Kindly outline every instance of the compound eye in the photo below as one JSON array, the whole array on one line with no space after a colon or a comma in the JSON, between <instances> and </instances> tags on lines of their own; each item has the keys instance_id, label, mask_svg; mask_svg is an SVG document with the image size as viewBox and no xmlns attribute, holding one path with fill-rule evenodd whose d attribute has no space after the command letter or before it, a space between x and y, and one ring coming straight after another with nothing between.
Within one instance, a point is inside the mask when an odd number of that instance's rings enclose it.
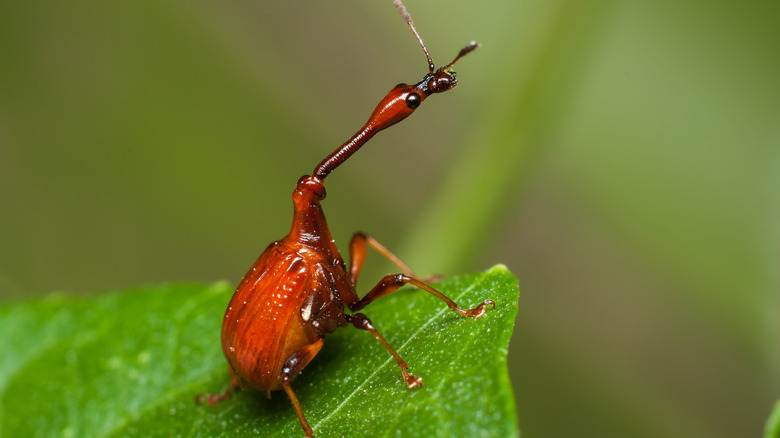
<instances>
[{"instance_id":1,"label":"compound eye","mask_svg":"<svg viewBox=\"0 0 780 438\"><path fill-rule=\"evenodd\" d=\"M449 77L443 77L437 80L434 86L437 92L441 92L449 90L453 88L457 83L456 79L455 79L454 75Z\"/></svg>"},{"instance_id":2,"label":"compound eye","mask_svg":"<svg viewBox=\"0 0 780 438\"><path fill-rule=\"evenodd\" d=\"M413 92L408 94L406 98L406 103L407 107L411 109L415 109L420 105L422 100L420 95L415 92Z\"/></svg>"}]
</instances>

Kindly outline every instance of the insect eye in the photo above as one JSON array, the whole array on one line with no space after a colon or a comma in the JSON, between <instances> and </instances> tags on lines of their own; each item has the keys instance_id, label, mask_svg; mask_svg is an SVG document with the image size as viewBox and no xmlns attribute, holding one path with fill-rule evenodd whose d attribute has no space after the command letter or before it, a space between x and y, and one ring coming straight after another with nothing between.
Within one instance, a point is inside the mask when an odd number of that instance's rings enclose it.
<instances>
[{"instance_id":1,"label":"insect eye","mask_svg":"<svg viewBox=\"0 0 780 438\"><path fill-rule=\"evenodd\" d=\"M419 94L413 92L409 94L406 98L406 104L408 108L413 109L417 108L420 104L422 99L421 98Z\"/></svg>"}]
</instances>

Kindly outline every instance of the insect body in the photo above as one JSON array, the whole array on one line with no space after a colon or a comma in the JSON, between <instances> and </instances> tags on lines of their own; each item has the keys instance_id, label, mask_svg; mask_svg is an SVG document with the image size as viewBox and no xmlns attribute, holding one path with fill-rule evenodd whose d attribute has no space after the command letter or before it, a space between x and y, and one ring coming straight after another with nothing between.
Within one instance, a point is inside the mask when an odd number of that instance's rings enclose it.
<instances>
[{"instance_id":1,"label":"insect body","mask_svg":"<svg viewBox=\"0 0 780 438\"><path fill-rule=\"evenodd\" d=\"M406 265L370 236L360 233L352 237L349 249L349 266L345 263L333 241L320 203L325 197L324 179L376 133L406 118L430 95L452 89L458 82L450 68L457 60L477 47L474 42L462 49L456 58L446 66L436 69L406 10L399 0L393 1L422 46L429 63L429 73L415 85L397 85L380 102L363 128L319 164L310 176L302 176L293 192L294 214L291 230L286 237L269 245L242 280L228 306L222 325L222 347L231 370L231 385L223 394L202 394L196 398L213 404L229 396L237 387L246 387L269 394L282 388L289 396L306 436L314 436L290 383L322 348L325 335L348 325L368 331L393 355L409 388L421 385L422 380L407 371L408 365L384 339L364 314L360 313L345 313L345 306L352 312L356 312L374 301L408 284L427 291L445 302L449 308L466 317L480 317L493 302L488 299L472 309L463 309L443 294L417 278ZM359 298L355 287L369 245L396 264L403 273L384 276L363 298Z\"/></svg>"}]
</instances>

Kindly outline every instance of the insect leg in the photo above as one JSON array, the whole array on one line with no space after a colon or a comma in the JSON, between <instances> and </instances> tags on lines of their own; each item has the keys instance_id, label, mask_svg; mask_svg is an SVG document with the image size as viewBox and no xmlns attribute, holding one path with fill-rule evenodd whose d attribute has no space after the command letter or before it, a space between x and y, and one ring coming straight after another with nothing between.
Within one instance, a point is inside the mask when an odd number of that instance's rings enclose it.
<instances>
[{"instance_id":1,"label":"insect leg","mask_svg":"<svg viewBox=\"0 0 780 438\"><path fill-rule=\"evenodd\" d=\"M421 281L404 274L392 274L384 277L378 282L378 284L361 299L355 303L349 304L349 308L353 311L361 309L375 300L391 293L403 286L409 284L428 292L445 302L449 308L466 317L479 317L484 314L486 305L495 307L495 303L491 300L486 300L473 309L461 309L455 302L439 291Z\"/></svg>"},{"instance_id":2,"label":"insect leg","mask_svg":"<svg viewBox=\"0 0 780 438\"><path fill-rule=\"evenodd\" d=\"M349 322L351 322L356 328L369 331L392 355L401 369L403 377L408 387L411 388L422 385L422 379L412 375L407 371L408 365L392 347L387 342L375 328L367 317L367 316L361 313L358 313L350 315L346 315Z\"/></svg>"},{"instance_id":3,"label":"insect leg","mask_svg":"<svg viewBox=\"0 0 780 438\"><path fill-rule=\"evenodd\" d=\"M285 361L280 374L282 382L282 387L290 399L300 423L307 437L313 437L313 432L306 419L300 404L291 387L290 384L294 379L319 351L324 343L324 338L320 338L318 341L299 350L290 355Z\"/></svg>"},{"instance_id":4,"label":"insect leg","mask_svg":"<svg viewBox=\"0 0 780 438\"><path fill-rule=\"evenodd\" d=\"M408 276L417 278L417 275L402 261L374 238L361 232L353 234L350 244L350 272L353 285L355 285L364 263L366 255L366 245L370 246L390 261L401 270L401 272Z\"/></svg>"},{"instance_id":5,"label":"insect leg","mask_svg":"<svg viewBox=\"0 0 780 438\"><path fill-rule=\"evenodd\" d=\"M237 376L230 366L228 366L230 377L231 383L229 387L223 392L218 394L204 393L196 395L195 400L197 404L201 404L205 398L205 403L210 406L220 402L230 397L234 390L240 388L240 382Z\"/></svg>"}]
</instances>

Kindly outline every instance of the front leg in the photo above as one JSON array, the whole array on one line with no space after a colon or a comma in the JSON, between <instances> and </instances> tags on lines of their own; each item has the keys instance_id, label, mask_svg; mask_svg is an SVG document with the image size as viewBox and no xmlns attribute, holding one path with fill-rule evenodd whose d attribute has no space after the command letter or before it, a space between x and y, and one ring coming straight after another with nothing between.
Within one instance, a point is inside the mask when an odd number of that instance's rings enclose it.
<instances>
[{"instance_id":1,"label":"front leg","mask_svg":"<svg viewBox=\"0 0 780 438\"><path fill-rule=\"evenodd\" d=\"M410 284L428 292L445 302L449 308L466 317L479 317L484 314L486 306L491 306L495 309L495 303L491 300L486 300L473 309L462 309L452 300L441 292L426 284L421 281L404 274L396 274L383 277L379 282L366 296L354 303L349 304L350 310L355 311L363 308L375 300L391 293L397 290L406 284Z\"/></svg>"}]
</instances>

